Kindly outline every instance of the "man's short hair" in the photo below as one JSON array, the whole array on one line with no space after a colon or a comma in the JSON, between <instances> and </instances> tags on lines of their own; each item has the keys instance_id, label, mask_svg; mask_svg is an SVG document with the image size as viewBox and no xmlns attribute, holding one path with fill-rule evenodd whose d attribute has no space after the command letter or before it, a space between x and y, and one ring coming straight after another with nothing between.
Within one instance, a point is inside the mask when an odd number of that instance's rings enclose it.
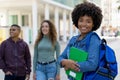
<instances>
[{"instance_id":1,"label":"man's short hair","mask_svg":"<svg viewBox=\"0 0 120 80\"><path fill-rule=\"evenodd\" d=\"M11 27L14 27L12 26L19 28L21 31L21 27L20 26L16 24L12 24Z\"/></svg>"}]
</instances>

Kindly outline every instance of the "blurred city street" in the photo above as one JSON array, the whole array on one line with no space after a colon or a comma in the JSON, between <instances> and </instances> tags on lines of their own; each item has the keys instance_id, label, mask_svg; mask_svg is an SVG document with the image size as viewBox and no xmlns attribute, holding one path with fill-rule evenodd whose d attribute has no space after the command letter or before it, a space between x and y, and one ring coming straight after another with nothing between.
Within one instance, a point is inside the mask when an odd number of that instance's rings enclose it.
<instances>
[{"instance_id":1,"label":"blurred city street","mask_svg":"<svg viewBox=\"0 0 120 80\"><path fill-rule=\"evenodd\" d=\"M118 64L118 69L119 71L117 76L115 80L120 80L120 53L119 55L120 49L120 45L119 47L120 42L120 38L108 38L107 41L108 41L108 45L110 45L115 51ZM67 78L65 74L64 69L61 69L60 73L61 79L62 80L67 80ZM62 42L60 42L61 46L61 52L62 52L66 45L66 43ZM0 70L0 80L3 80L4 76L3 72ZM33 47L34 46L30 45L30 49L32 58L33 60ZM31 74L30 78L31 76L30 80L32 80L32 72Z\"/></svg>"}]
</instances>

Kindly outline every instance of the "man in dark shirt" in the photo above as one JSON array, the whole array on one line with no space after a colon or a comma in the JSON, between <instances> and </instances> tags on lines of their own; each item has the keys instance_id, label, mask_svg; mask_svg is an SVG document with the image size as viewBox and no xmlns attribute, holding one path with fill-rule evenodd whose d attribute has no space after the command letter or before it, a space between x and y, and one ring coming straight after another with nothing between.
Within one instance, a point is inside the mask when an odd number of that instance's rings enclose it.
<instances>
[{"instance_id":1,"label":"man in dark shirt","mask_svg":"<svg viewBox=\"0 0 120 80\"><path fill-rule=\"evenodd\" d=\"M27 77L27 80L29 80L30 76L31 68L31 57L30 53L29 48L26 42L24 42L21 38L20 40L19 35L21 31L21 29L19 25L14 24L12 25L11 25L10 29L9 33L10 31L10 37L1 43L0 48L0 68L4 71L5 75L5 76L4 80L25 80Z\"/></svg>"}]
</instances>

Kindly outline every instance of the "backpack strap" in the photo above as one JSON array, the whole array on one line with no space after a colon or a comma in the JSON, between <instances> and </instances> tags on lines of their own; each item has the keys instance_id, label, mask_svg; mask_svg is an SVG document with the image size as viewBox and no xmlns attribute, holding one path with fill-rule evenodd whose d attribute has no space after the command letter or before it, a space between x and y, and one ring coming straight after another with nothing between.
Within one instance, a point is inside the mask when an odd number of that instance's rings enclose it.
<instances>
[{"instance_id":1,"label":"backpack strap","mask_svg":"<svg viewBox=\"0 0 120 80\"><path fill-rule=\"evenodd\" d=\"M100 61L106 60L104 61L108 64L107 60L106 59L106 46L105 45L107 44L105 39L102 39L101 42L100 46L99 49L100 47L99 57L99 66L103 66L104 64L105 63L101 62Z\"/></svg>"},{"instance_id":2,"label":"backpack strap","mask_svg":"<svg viewBox=\"0 0 120 80\"><path fill-rule=\"evenodd\" d=\"M95 32L90 32L87 39L86 44L86 49L88 49L90 44L90 42L92 35L95 35L101 40L97 33Z\"/></svg>"}]
</instances>

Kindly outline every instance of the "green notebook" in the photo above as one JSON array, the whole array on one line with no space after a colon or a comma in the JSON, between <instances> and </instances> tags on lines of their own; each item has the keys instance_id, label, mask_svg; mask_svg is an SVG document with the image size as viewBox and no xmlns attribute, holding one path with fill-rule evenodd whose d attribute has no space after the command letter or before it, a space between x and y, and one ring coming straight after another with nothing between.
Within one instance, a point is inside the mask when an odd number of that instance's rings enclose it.
<instances>
[{"instance_id":1,"label":"green notebook","mask_svg":"<svg viewBox=\"0 0 120 80\"><path fill-rule=\"evenodd\" d=\"M73 60L77 62L81 62L86 60L87 59L88 53L84 51L74 47L71 47L70 50L69 59ZM66 74L72 77L76 80L82 80L82 77L83 73L81 72L76 72L72 70L66 70Z\"/></svg>"}]
</instances>

